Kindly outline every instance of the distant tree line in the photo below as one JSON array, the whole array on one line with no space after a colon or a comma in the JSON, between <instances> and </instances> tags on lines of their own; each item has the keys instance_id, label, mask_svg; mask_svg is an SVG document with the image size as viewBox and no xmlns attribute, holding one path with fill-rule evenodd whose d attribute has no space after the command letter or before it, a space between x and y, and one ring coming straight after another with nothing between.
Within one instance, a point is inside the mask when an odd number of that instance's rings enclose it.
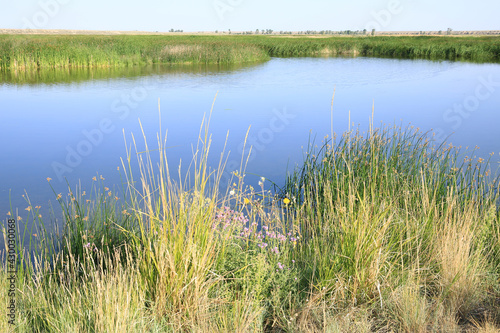
<instances>
[{"instance_id":1,"label":"distant tree line","mask_svg":"<svg viewBox=\"0 0 500 333\"><path fill-rule=\"evenodd\" d=\"M291 34L300 35L371 35L375 35L375 28L368 32L367 29L359 30L343 30L339 31L329 30L316 30L294 31L283 31L285 30L275 31L272 29L257 29L254 31L232 32L230 28L226 31L215 30L215 34L223 33L221 34L251 35L293 35ZM465 31L454 32L452 28L449 28L445 31L442 30L436 31L399 32L400 35L449 35L456 34L463 35L476 34L475 32ZM184 31L180 29L172 29L169 30L170 33L181 33ZM377 34L390 34L391 32L380 32ZM489 32L486 34L496 34L499 32Z\"/></svg>"},{"instance_id":2,"label":"distant tree line","mask_svg":"<svg viewBox=\"0 0 500 333\"><path fill-rule=\"evenodd\" d=\"M374 30L369 33L366 29L360 30L345 30L341 31L325 30L320 30L292 31L286 31L282 30L278 32L271 29L257 29L254 31L232 32L229 28L228 33L230 34L234 34L253 35L251 34L260 35L272 35L270 34L289 35L295 34L304 35L361 35L374 34ZM214 33L219 33L218 29ZM226 33L224 30L220 33Z\"/></svg>"}]
</instances>

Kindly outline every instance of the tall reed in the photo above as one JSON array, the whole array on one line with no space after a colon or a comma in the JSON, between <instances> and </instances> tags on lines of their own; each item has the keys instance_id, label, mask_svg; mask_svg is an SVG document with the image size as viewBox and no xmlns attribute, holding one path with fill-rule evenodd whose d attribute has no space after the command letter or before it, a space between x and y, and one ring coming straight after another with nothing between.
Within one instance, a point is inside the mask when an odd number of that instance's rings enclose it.
<instances>
[{"instance_id":1,"label":"tall reed","mask_svg":"<svg viewBox=\"0 0 500 333\"><path fill-rule=\"evenodd\" d=\"M447 37L439 36L403 37L340 37L318 38L299 37L291 38L281 36L161 36L157 35L139 36L71 36L59 35L55 36L33 35L22 36L2 35L0 39L0 70L29 71L40 69L98 67L121 67L137 65L166 64L229 64L265 61L273 57L317 56L333 56L338 55L384 57L417 59L454 60L485 62L500 62L500 37Z\"/></svg>"}]
</instances>

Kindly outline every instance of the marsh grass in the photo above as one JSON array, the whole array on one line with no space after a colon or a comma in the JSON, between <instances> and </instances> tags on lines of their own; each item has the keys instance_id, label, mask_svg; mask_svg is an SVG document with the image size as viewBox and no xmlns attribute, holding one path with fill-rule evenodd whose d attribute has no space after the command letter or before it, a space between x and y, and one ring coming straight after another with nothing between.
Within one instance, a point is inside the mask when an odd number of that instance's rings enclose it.
<instances>
[{"instance_id":1,"label":"marsh grass","mask_svg":"<svg viewBox=\"0 0 500 333\"><path fill-rule=\"evenodd\" d=\"M334 37L317 39L304 37L286 38L264 36L88 36L0 35L0 71L34 71L40 69L83 68L94 67L101 68L173 63L178 64L234 64L266 61L273 57L325 56L341 55L416 59L451 60L486 62L498 62L500 51L500 37L432 37L428 36L414 37Z\"/></svg>"},{"instance_id":2,"label":"marsh grass","mask_svg":"<svg viewBox=\"0 0 500 333\"><path fill-rule=\"evenodd\" d=\"M177 38L173 37L144 36L23 36L0 36L0 70L28 70L61 68L112 67L174 63L179 64L229 64L262 61L270 58L262 49L246 43L241 44L233 40L212 38L198 39L194 37Z\"/></svg>"},{"instance_id":3,"label":"marsh grass","mask_svg":"<svg viewBox=\"0 0 500 333\"><path fill-rule=\"evenodd\" d=\"M170 170L167 159L166 138L161 129L152 146L144 134L140 145L134 136L126 143L127 153L122 166L124 188L120 197L107 187L98 174L88 194L82 189L69 190L69 195L55 194L63 213L65 224L60 238L50 238L46 232L32 261L27 255L18 257L27 270L20 271L17 283L17 332L65 331L96 332L167 332L188 331L219 332L277 331L310 332L356 332L379 331L417 332L462 330L488 332L499 326L499 245L498 180L492 180L485 162L474 158L474 152L462 152L451 146L434 146L430 135L409 127L383 127L363 133L356 131L345 133L338 142L327 140L321 148L310 147L303 163L289 177L285 186L278 193L268 190L268 180L262 179L257 189L245 185L245 157L225 192L219 188L228 154L222 153L218 164L212 169L208 164L211 140L209 115L203 123L188 171ZM6 271L4 265L0 271L0 306L6 308ZM0 330L7 331L7 324L2 320Z\"/></svg>"},{"instance_id":4,"label":"marsh grass","mask_svg":"<svg viewBox=\"0 0 500 333\"><path fill-rule=\"evenodd\" d=\"M490 221L498 219L498 178L491 182L490 171L484 160L474 158L474 151L463 152L452 146L434 146L428 135L412 128L382 127L365 133L345 133L338 143L327 141L319 150L313 147L306 153L304 165L291 174L280 196L291 198L297 207L296 214L303 240L301 250L302 261L312 263L311 279L315 285L332 290L332 297L349 306L370 303L389 313L390 322L398 329L410 332L428 330L430 325L437 327L468 321L487 298L487 277L497 269L487 264L494 252L489 244L497 244L497 233ZM384 296L384 292L393 288L394 292ZM487 240L477 235L488 233ZM405 282L399 280L402 275L408 277ZM384 299L390 303L384 307Z\"/></svg>"}]
</instances>

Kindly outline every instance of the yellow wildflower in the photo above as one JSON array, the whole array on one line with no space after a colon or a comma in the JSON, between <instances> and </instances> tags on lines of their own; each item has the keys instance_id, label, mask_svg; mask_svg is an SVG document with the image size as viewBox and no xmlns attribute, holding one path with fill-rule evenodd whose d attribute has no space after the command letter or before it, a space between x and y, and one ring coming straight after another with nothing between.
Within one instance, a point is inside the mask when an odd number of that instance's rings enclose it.
<instances>
[{"instance_id":1,"label":"yellow wildflower","mask_svg":"<svg viewBox=\"0 0 500 333\"><path fill-rule=\"evenodd\" d=\"M290 202L291 201L287 198L286 197L283 201L285 205L289 204Z\"/></svg>"},{"instance_id":2,"label":"yellow wildflower","mask_svg":"<svg viewBox=\"0 0 500 333\"><path fill-rule=\"evenodd\" d=\"M46 178L49 183L52 179L49 177Z\"/></svg>"},{"instance_id":3,"label":"yellow wildflower","mask_svg":"<svg viewBox=\"0 0 500 333\"><path fill-rule=\"evenodd\" d=\"M251 201L247 198L244 198L244 204L249 204L250 202Z\"/></svg>"}]
</instances>

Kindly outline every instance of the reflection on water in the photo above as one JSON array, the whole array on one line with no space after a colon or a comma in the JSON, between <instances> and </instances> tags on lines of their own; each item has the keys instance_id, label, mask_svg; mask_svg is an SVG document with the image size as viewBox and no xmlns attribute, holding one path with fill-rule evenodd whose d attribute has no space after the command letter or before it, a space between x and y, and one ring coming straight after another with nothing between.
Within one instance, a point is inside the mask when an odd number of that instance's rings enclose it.
<instances>
[{"instance_id":1,"label":"reflection on water","mask_svg":"<svg viewBox=\"0 0 500 333\"><path fill-rule=\"evenodd\" d=\"M208 75L215 73L220 73L253 68L260 65L258 63L245 64L209 64L205 65L199 64L191 64L135 66L98 68L72 68L52 69L29 71L0 71L0 84L23 85L36 85L43 84L52 85L73 83L97 80L105 80L121 78L129 78L131 79L150 75L175 74L185 74Z\"/></svg>"}]
</instances>

